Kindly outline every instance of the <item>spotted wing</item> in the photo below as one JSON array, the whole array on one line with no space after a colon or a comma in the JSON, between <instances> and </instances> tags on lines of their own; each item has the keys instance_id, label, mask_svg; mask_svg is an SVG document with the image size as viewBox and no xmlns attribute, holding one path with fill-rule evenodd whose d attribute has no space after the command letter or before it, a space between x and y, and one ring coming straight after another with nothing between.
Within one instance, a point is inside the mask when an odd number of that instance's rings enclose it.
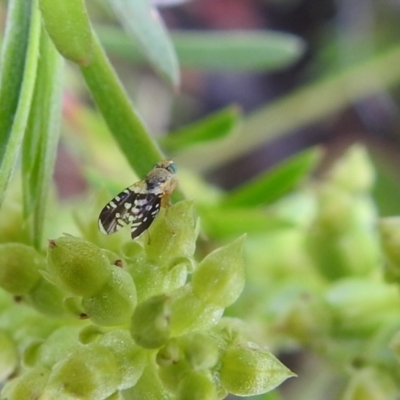
<instances>
[{"instance_id":1,"label":"spotted wing","mask_svg":"<svg viewBox=\"0 0 400 400\"><path fill-rule=\"evenodd\" d=\"M117 231L123 226L131 224L131 235L132 239L139 237L150 225L160 210L161 201L161 197L155 194L149 193L136 192L134 187L126 189L119 194L106 205L101 212L99 218L99 229L105 234L111 234Z\"/></svg>"}]
</instances>

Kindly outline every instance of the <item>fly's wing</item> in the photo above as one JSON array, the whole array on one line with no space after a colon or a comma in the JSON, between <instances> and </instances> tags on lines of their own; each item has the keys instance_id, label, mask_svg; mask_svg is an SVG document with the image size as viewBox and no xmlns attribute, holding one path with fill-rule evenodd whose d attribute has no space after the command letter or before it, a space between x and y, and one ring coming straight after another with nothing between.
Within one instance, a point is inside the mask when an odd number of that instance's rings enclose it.
<instances>
[{"instance_id":1,"label":"fly's wing","mask_svg":"<svg viewBox=\"0 0 400 400\"><path fill-rule=\"evenodd\" d=\"M117 232L120 228L128 223L128 219L131 214L130 211L132 207L136 193L128 188L120 193L111 200L102 210L99 216L99 228L102 233L107 234L111 234Z\"/></svg>"},{"instance_id":2,"label":"fly's wing","mask_svg":"<svg viewBox=\"0 0 400 400\"><path fill-rule=\"evenodd\" d=\"M130 221L131 225L131 235L132 239L138 238L148 229L159 212L161 205L161 196L159 195L153 194L138 194L135 199L136 208L137 212L134 219Z\"/></svg>"},{"instance_id":3,"label":"fly's wing","mask_svg":"<svg viewBox=\"0 0 400 400\"><path fill-rule=\"evenodd\" d=\"M135 185L126 189L115 197L104 207L99 216L99 228L102 233L107 234L111 234L116 232L122 227L131 223L131 235L133 239L139 237L151 224L160 209L161 197L156 194L139 192L140 187Z\"/></svg>"}]
</instances>

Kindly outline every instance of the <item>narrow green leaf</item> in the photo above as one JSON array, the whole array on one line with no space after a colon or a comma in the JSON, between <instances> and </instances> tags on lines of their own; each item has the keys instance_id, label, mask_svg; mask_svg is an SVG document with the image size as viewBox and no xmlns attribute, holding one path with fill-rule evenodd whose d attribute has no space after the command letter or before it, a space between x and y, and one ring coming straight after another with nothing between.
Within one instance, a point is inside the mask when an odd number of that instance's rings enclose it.
<instances>
[{"instance_id":1,"label":"narrow green leaf","mask_svg":"<svg viewBox=\"0 0 400 400\"><path fill-rule=\"evenodd\" d=\"M305 178L316 165L321 156L321 149L317 147L305 151L281 163L270 171L262 174L250 182L227 194L225 198L222 202L223 206L236 207L252 207L260 205L270 204L281 197L288 192L296 187L301 180Z\"/></svg>"},{"instance_id":2,"label":"narrow green leaf","mask_svg":"<svg viewBox=\"0 0 400 400\"><path fill-rule=\"evenodd\" d=\"M39 55L40 25L41 25L40 14L38 9L37 2L33 0L32 7L32 12L30 22L29 39L25 62L24 72L22 77L22 83L18 102L18 106L14 118L12 128L2 162L0 172L0 204L2 203L7 185L11 176L12 171L18 157L28 119L36 76L37 66Z\"/></svg>"},{"instance_id":3,"label":"narrow green leaf","mask_svg":"<svg viewBox=\"0 0 400 400\"><path fill-rule=\"evenodd\" d=\"M171 31L171 37L181 66L199 69L251 71L265 71L283 68L297 60L304 50L304 42L296 36L284 33L252 31L219 31L215 32ZM144 62L144 58L140 53L138 48L133 45L125 33L118 29L106 26L97 26L96 29L103 44L110 53L126 58L135 62Z\"/></svg>"},{"instance_id":4,"label":"narrow green leaf","mask_svg":"<svg viewBox=\"0 0 400 400\"><path fill-rule=\"evenodd\" d=\"M86 65L90 63L92 52L92 40L91 27L85 6L84 0L39 0L40 7L44 23L47 31L58 51L66 58L80 65Z\"/></svg>"},{"instance_id":5,"label":"narrow green leaf","mask_svg":"<svg viewBox=\"0 0 400 400\"><path fill-rule=\"evenodd\" d=\"M186 67L219 70L263 71L280 69L296 61L304 50L304 42L299 38L290 34L274 32L241 31L196 32L190 31L173 33L173 38L177 51L179 61Z\"/></svg>"},{"instance_id":6,"label":"narrow green leaf","mask_svg":"<svg viewBox=\"0 0 400 400\"><path fill-rule=\"evenodd\" d=\"M290 228L294 226L292 222L263 210L256 209L234 208L212 207L195 207L202 221L202 227L207 234L215 238L224 238L233 237L244 233L253 234L259 234L274 230Z\"/></svg>"},{"instance_id":7,"label":"narrow green leaf","mask_svg":"<svg viewBox=\"0 0 400 400\"><path fill-rule=\"evenodd\" d=\"M37 77L28 126L24 139L22 162L22 178L24 193L24 214L26 219L33 212L33 218L29 219L33 242L36 248L40 250L48 194L51 184L60 130L61 106L63 74L63 61L46 32L42 30L40 46L40 54Z\"/></svg>"},{"instance_id":8,"label":"narrow green leaf","mask_svg":"<svg viewBox=\"0 0 400 400\"><path fill-rule=\"evenodd\" d=\"M127 0L107 0L114 11L126 32L132 37L137 44L140 50L150 62L156 70L164 77L176 88L179 84L179 69L178 60L173 46L163 22L158 13L149 0L125 1ZM128 37L131 47L132 45L130 38Z\"/></svg>"},{"instance_id":9,"label":"narrow green leaf","mask_svg":"<svg viewBox=\"0 0 400 400\"><path fill-rule=\"evenodd\" d=\"M175 152L181 149L198 143L207 142L221 138L229 134L237 123L239 118L239 108L236 106L230 106L205 118L171 133L167 136L161 139L160 143L164 148L170 152Z\"/></svg>"},{"instance_id":10,"label":"narrow green leaf","mask_svg":"<svg viewBox=\"0 0 400 400\"><path fill-rule=\"evenodd\" d=\"M151 138L142 121L133 108L125 91L103 51L99 42L95 39L93 44L94 48L93 59L90 65L81 67L81 71L94 99L104 118L110 130L130 164L140 177L144 176L150 171L154 164L164 158L157 145Z\"/></svg>"},{"instance_id":11,"label":"narrow green leaf","mask_svg":"<svg viewBox=\"0 0 400 400\"><path fill-rule=\"evenodd\" d=\"M31 1L10 0L8 3L8 10L6 24L6 28L2 44L2 48L0 64L1 65L0 76L0 165L4 155L11 130L18 103L24 68L29 35L30 18L32 5Z\"/></svg>"}]
</instances>

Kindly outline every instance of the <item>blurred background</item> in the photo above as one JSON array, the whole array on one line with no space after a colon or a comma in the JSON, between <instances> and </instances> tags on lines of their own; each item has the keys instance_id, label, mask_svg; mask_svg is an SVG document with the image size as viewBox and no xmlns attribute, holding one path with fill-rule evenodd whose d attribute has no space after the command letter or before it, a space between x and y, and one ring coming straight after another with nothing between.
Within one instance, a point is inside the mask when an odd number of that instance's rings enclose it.
<instances>
[{"instance_id":1,"label":"blurred background","mask_svg":"<svg viewBox=\"0 0 400 400\"><path fill-rule=\"evenodd\" d=\"M160 12L170 30L234 31L240 30L290 33L302 40L304 46L298 58L279 68L269 69L255 68L249 71L237 71L233 65L218 70L188 67L182 64L182 84L178 94L167 90L148 68L137 69L120 53L114 60L124 78L135 81L134 98L143 116L153 132L160 134L173 130L232 104L237 104L246 116L297 94L300 88L312 88L306 105L300 98L280 116L283 127L272 140L267 130L269 121L265 119L265 140L245 154L239 154L208 172L207 176L209 180L225 188L232 188L281 160L310 146L322 144L327 151L323 167L338 156L352 142L361 141L367 144L377 166L379 178L374 192L383 215L399 212L398 202L384 197L387 187L399 194L399 136L398 85L400 74L395 72L396 77L388 78L398 67L394 60L384 58L398 47L400 2L393 0L344 0L319 2L306 0L194 0L190 1L157 1ZM94 20L101 24L115 23L103 2L93 0L88 3ZM341 97L323 86L329 78L343 92ZM350 70L350 75L344 85L340 80ZM242 130L243 140L246 141L246 131ZM375 84L363 90L372 80ZM284 120L292 120L292 124L286 124ZM238 52L237 57L247 57ZM113 54L112 45L107 48Z\"/></svg>"},{"instance_id":2,"label":"blurred background","mask_svg":"<svg viewBox=\"0 0 400 400\"><path fill-rule=\"evenodd\" d=\"M239 145L226 157L206 152L196 161L191 154L177 158L181 165L204 170L209 181L227 189L234 187L289 156L311 146L322 145L326 152L321 168L325 168L351 143L360 141L367 144L378 170L378 178L374 193L382 216L400 212L396 196L384 196L387 190L400 196L399 159L399 103L400 59L398 46L400 2L396 0L343 0L318 2L309 0L163 0L153 1L173 37L175 32L191 35L186 42L177 46L181 70L181 86L174 89L157 76L143 59L137 56L134 43L128 39L105 0L88 0L87 5L93 23L125 87L150 130L155 136L160 137L233 104L243 113L244 125L240 133L240 142L248 142L248 147ZM81 167L89 155L73 151L90 136L103 141L99 132L107 130L95 111L81 79L72 65L68 64L64 109L65 125L55 174L60 197L81 194L88 187ZM198 62L189 47L196 46L196 34L215 31L231 33L239 31L271 33L276 32L292 34L292 54L280 63L239 66L248 55L239 44L235 57L216 66ZM109 155L97 155L106 163L116 162L110 158L109 146L105 144ZM0 4L4 22L6 2ZM214 54L223 54L225 43ZM265 58L269 54L266 45Z\"/></svg>"}]
</instances>

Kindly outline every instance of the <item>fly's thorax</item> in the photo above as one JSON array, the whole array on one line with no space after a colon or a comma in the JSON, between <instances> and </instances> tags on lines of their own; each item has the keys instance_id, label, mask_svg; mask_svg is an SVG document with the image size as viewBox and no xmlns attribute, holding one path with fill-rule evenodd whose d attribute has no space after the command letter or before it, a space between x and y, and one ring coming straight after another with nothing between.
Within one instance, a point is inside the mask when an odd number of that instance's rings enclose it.
<instances>
[{"instance_id":1,"label":"fly's thorax","mask_svg":"<svg viewBox=\"0 0 400 400\"><path fill-rule=\"evenodd\" d=\"M147 187L147 192L152 193L158 194L167 191L170 186L175 179L175 174L174 174L163 168L155 168L147 175L145 180Z\"/></svg>"}]
</instances>

